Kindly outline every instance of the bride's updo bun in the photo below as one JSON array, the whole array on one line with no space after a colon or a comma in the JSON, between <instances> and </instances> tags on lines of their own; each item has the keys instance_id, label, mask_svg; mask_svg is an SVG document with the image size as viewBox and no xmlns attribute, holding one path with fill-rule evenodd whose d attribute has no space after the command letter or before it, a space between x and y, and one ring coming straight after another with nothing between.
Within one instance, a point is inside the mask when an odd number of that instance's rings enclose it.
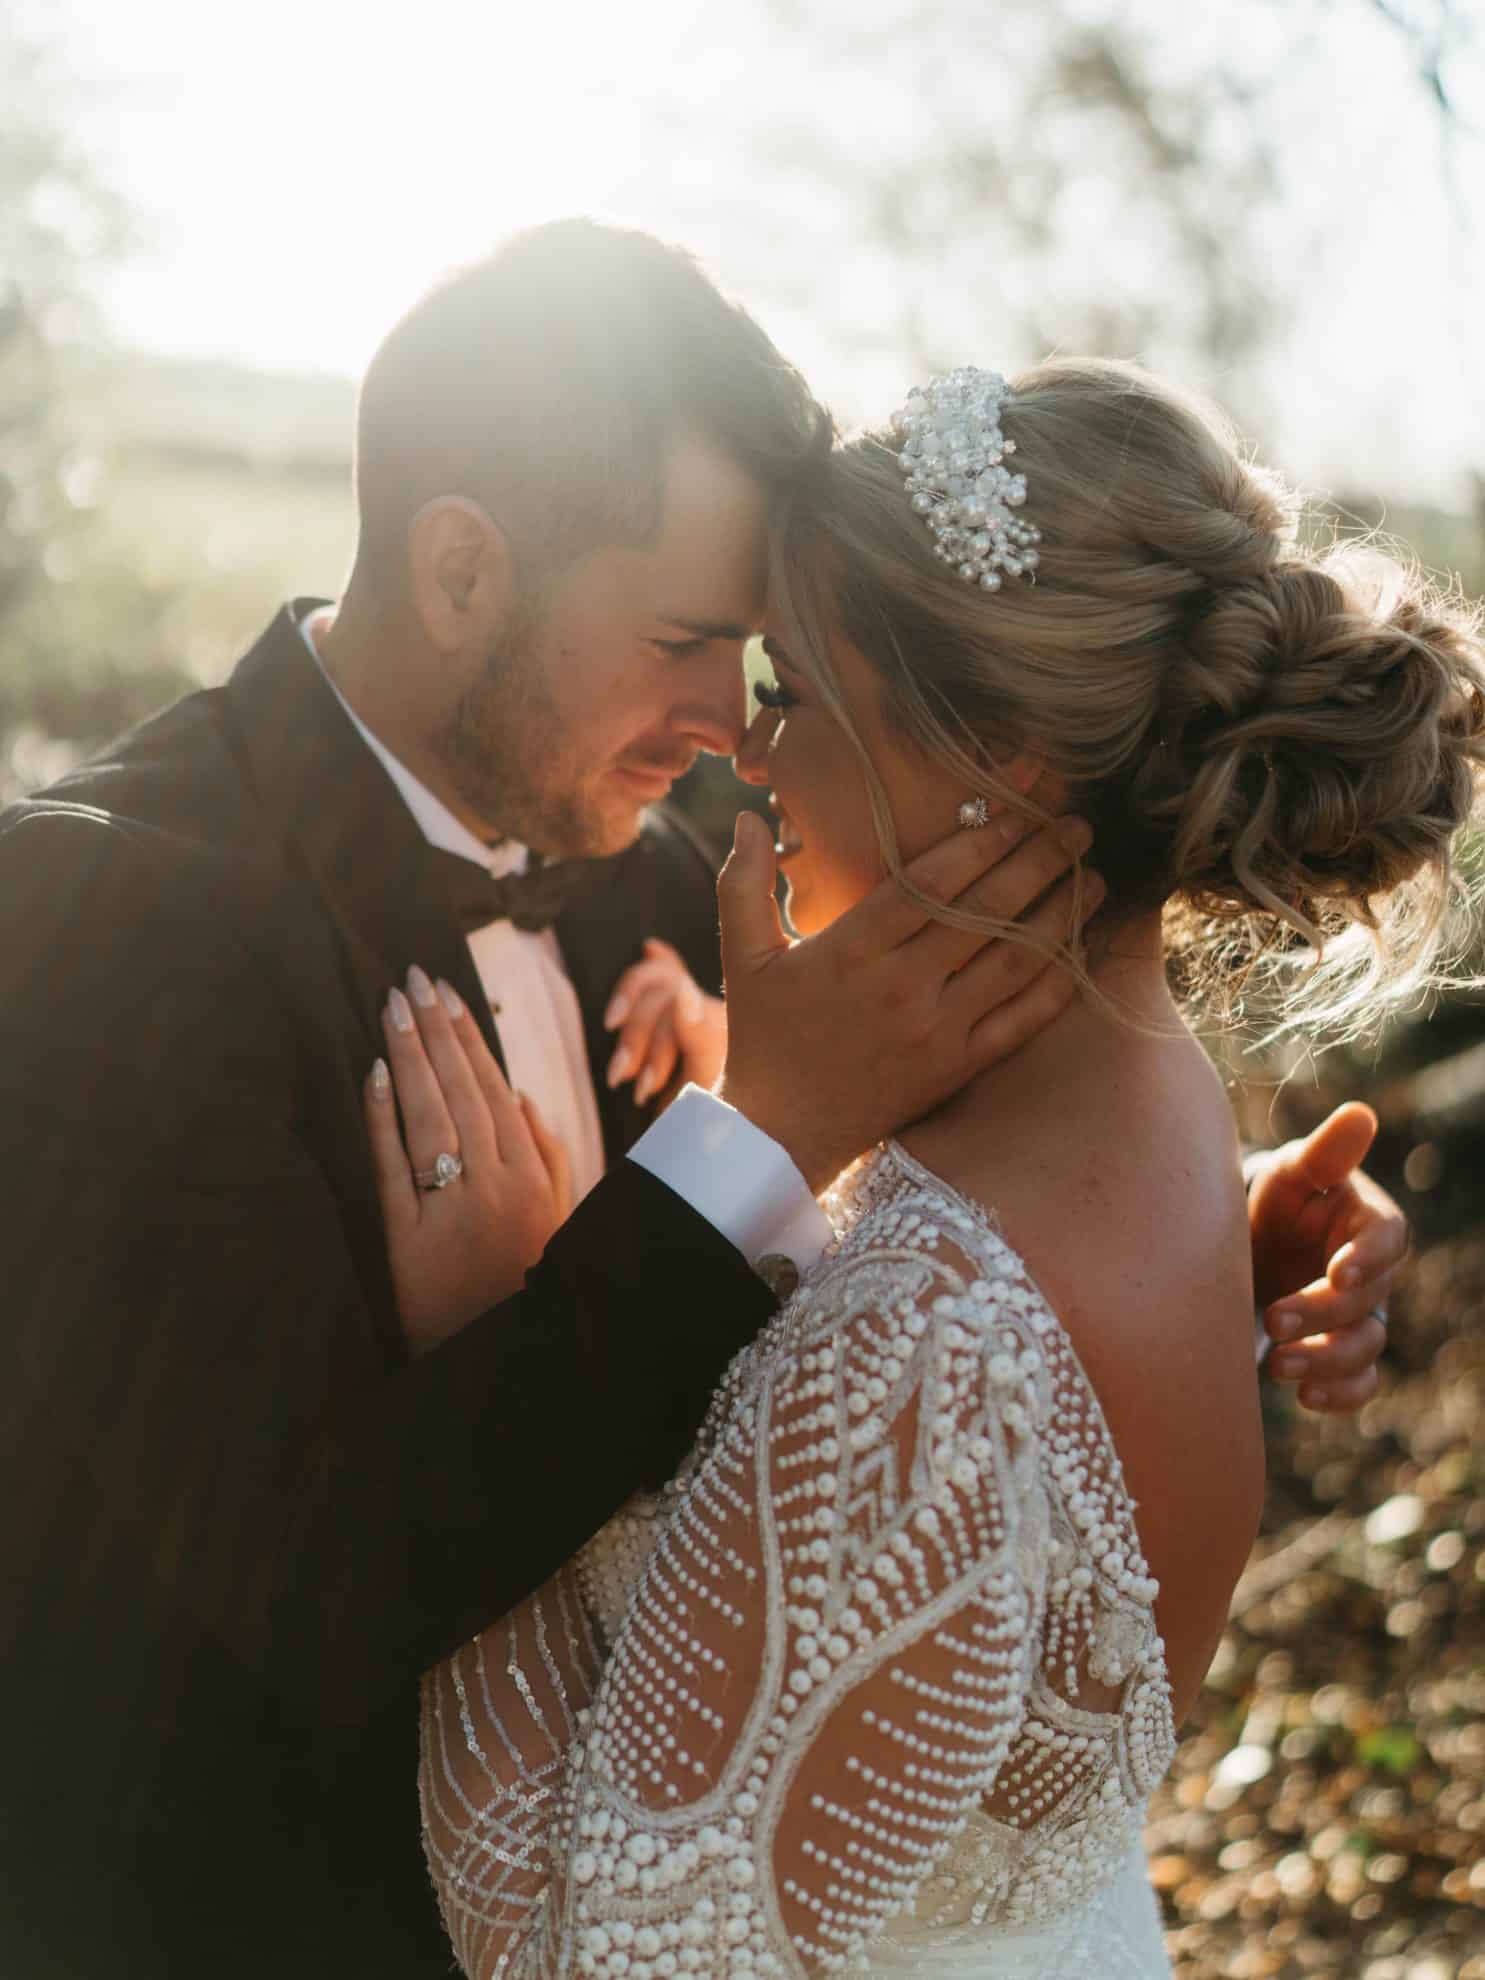
<instances>
[{"instance_id":1,"label":"bride's updo bun","mask_svg":"<svg viewBox=\"0 0 1485 1980\"><path fill-rule=\"evenodd\" d=\"M1219 587L1189 630L1185 652L1173 662L1160 704L1165 738L1130 782L1130 798L1150 825L1169 828L1169 888L1217 911L1256 908L1313 916L1325 901L1346 902L1364 919L1371 903L1432 869L1442 878L1452 837L1472 812L1485 716L1472 640L1460 625L1434 612L1394 566L1368 572L1362 559L1337 551L1321 561L1280 563L1264 577Z\"/></svg>"},{"instance_id":2,"label":"bride's updo bun","mask_svg":"<svg viewBox=\"0 0 1485 1980\"><path fill-rule=\"evenodd\" d=\"M1221 414L1128 363L1059 359L1017 378L1000 417L1028 487L1023 515L1042 532L1035 583L1012 577L988 596L934 556L933 537L904 496L897 438L873 434L838 447L806 505L781 523L777 584L836 712L849 722L829 668L825 634L832 621L881 673L893 721L943 768L950 790L1010 797L994 766L1024 747L1045 756L1096 830L1094 857L1117 909L1173 905L1172 929L1220 918L1243 951L1306 965L1303 1004L1309 1018L1353 1023L1429 981L1456 882L1450 844L1474 811L1485 752L1485 661L1476 620L1394 561L1359 547L1301 548L1299 503L1275 476L1247 461Z\"/></svg>"}]
</instances>

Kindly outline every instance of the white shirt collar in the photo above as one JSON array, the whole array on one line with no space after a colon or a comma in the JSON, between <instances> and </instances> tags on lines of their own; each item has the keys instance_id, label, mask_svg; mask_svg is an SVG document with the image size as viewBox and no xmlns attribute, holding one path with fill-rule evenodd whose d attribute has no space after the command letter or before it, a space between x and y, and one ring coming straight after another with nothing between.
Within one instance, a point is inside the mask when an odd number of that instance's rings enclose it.
<instances>
[{"instance_id":1,"label":"white shirt collar","mask_svg":"<svg viewBox=\"0 0 1485 1980\"><path fill-rule=\"evenodd\" d=\"M437 847L485 867L495 877L524 870L528 857L526 847L508 839L493 848L485 844L450 811L446 805L403 765L357 715L323 665L310 627L323 627L333 616L333 607L321 607L299 622L299 631L317 666L352 724L388 774L428 841Z\"/></svg>"}]
</instances>

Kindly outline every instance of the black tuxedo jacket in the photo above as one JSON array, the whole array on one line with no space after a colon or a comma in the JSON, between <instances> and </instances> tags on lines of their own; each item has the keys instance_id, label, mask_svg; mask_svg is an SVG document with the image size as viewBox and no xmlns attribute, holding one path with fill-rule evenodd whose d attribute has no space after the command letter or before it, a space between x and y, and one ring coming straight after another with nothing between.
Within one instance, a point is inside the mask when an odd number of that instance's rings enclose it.
<instances>
[{"instance_id":1,"label":"black tuxedo jacket","mask_svg":"<svg viewBox=\"0 0 1485 1980\"><path fill-rule=\"evenodd\" d=\"M293 624L307 601L279 615L224 688L192 696L59 785L0 816L0 1965L28 1980L233 1975L415 1980L451 1969L419 1854L415 1771L417 1675L545 1579L639 1483L662 1477L688 1442L723 1365L772 1310L770 1296L733 1248L664 1186L618 1156L642 1122L629 1097L598 1089L612 1171L553 1242L523 1293L415 1363L399 1338L362 1124L361 1097L386 992L415 960L488 1010L417 826L314 665ZM597 868L558 926L600 1068L603 1002L646 934L661 933L715 979L714 899L706 860L679 825L660 820L631 851Z\"/></svg>"}]
</instances>

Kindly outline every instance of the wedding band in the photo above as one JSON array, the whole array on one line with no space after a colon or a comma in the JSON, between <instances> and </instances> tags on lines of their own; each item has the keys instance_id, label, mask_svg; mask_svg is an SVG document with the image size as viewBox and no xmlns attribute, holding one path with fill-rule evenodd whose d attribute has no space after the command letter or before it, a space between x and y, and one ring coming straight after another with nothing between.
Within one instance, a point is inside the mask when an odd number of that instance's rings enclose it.
<instances>
[{"instance_id":1,"label":"wedding band","mask_svg":"<svg viewBox=\"0 0 1485 1980\"><path fill-rule=\"evenodd\" d=\"M413 1180L419 1190L425 1192L441 1190L460 1177L463 1172L463 1161L456 1153L440 1152L431 1170L413 1172Z\"/></svg>"},{"instance_id":2,"label":"wedding band","mask_svg":"<svg viewBox=\"0 0 1485 1980\"><path fill-rule=\"evenodd\" d=\"M1386 1330L1389 1323L1388 1308L1382 1304L1377 1304L1370 1308L1367 1317L1374 1319Z\"/></svg>"}]
</instances>

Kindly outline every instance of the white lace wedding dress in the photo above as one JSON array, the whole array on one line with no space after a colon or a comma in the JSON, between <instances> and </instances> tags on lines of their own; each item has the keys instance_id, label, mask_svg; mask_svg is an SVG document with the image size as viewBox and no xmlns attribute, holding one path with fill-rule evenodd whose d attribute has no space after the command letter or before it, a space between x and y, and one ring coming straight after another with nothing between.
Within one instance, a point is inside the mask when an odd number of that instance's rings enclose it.
<instances>
[{"instance_id":1,"label":"white lace wedding dress","mask_svg":"<svg viewBox=\"0 0 1485 1980\"><path fill-rule=\"evenodd\" d=\"M1109 1430L1065 1331L991 1221L892 1143L862 1161L830 1204L838 1239L780 1315L730 1369L690 1461L665 1495L622 1511L559 1577L425 1680L420 1788L428 1860L452 1942L466 1974L525 1980L838 1973L961 1980L1146 1980L1169 1973L1140 1846L1146 1803L1175 1749L1170 1700L1149 1578Z\"/></svg>"}]
</instances>

